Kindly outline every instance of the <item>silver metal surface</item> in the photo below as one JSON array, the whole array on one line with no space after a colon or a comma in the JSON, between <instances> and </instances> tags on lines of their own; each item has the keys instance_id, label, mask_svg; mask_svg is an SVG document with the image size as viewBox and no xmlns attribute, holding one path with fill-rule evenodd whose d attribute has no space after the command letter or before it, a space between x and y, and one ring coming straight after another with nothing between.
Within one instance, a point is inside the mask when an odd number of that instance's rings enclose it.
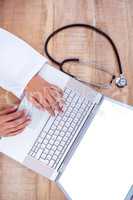
<instances>
[{"instance_id":1,"label":"silver metal surface","mask_svg":"<svg viewBox=\"0 0 133 200\"><path fill-rule=\"evenodd\" d=\"M28 155L25 159L23 163L24 165L25 166L38 173L43 176L48 178L49 179L53 181L55 181L56 178L58 173L56 172L58 171L54 170L47 166L42 162L38 160L33 159L32 157Z\"/></svg>"},{"instance_id":2,"label":"silver metal surface","mask_svg":"<svg viewBox=\"0 0 133 200\"><path fill-rule=\"evenodd\" d=\"M123 74L119 74L121 75L117 78L116 77L116 82L115 83L117 87L122 88L126 86L127 86L127 81L124 75Z\"/></svg>"},{"instance_id":3,"label":"silver metal surface","mask_svg":"<svg viewBox=\"0 0 133 200\"><path fill-rule=\"evenodd\" d=\"M99 107L99 103L101 102L102 96L102 95L89 87L73 79L70 79L70 80L66 86L67 87L71 88L71 89L80 93L82 95L80 96L88 97L92 103L93 102L95 104L94 111L89 114L91 115L88 115L87 119L79 132L78 136L72 145L72 146L66 156L59 168L58 172L47 166L43 163L41 161L37 160L34 159L29 156L27 156L23 164L29 168L46 177L54 181L58 180L58 178L62 173L74 152L74 151L79 143L80 143L81 139L86 131L86 126L88 129L88 126L95 115L96 113L96 108Z\"/></svg>"}]
</instances>

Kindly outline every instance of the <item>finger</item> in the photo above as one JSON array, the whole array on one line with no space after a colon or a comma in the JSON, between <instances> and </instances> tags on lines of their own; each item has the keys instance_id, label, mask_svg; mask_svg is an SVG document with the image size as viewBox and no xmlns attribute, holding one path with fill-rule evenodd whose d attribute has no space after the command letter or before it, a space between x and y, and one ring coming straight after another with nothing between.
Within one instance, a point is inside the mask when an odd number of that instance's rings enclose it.
<instances>
[{"instance_id":1,"label":"finger","mask_svg":"<svg viewBox=\"0 0 133 200\"><path fill-rule=\"evenodd\" d=\"M54 110L50 104L50 101L49 103L48 99L45 98L42 103L44 107L44 110L45 108L47 112L48 111L51 115L55 115Z\"/></svg>"},{"instance_id":2,"label":"finger","mask_svg":"<svg viewBox=\"0 0 133 200\"><path fill-rule=\"evenodd\" d=\"M0 117L0 125L2 125L3 126L6 122L14 120L17 118L22 117L20 116L25 114L26 116L26 112L24 110L22 111L14 111L12 114L12 112L8 114L2 115Z\"/></svg>"},{"instance_id":3,"label":"finger","mask_svg":"<svg viewBox=\"0 0 133 200\"><path fill-rule=\"evenodd\" d=\"M52 108L47 100L48 99L43 99L42 103L41 101L40 103L36 97L36 101L41 105L41 109L44 111L48 111L51 115L54 115L54 110L53 112Z\"/></svg>"},{"instance_id":4,"label":"finger","mask_svg":"<svg viewBox=\"0 0 133 200\"><path fill-rule=\"evenodd\" d=\"M53 98L58 99L63 99L63 95L58 92L58 90L55 90L51 89L50 92L51 96L53 96Z\"/></svg>"},{"instance_id":5,"label":"finger","mask_svg":"<svg viewBox=\"0 0 133 200\"><path fill-rule=\"evenodd\" d=\"M64 92L62 89L57 86L53 85L50 87L50 88L56 91L62 96L63 96Z\"/></svg>"},{"instance_id":6,"label":"finger","mask_svg":"<svg viewBox=\"0 0 133 200\"><path fill-rule=\"evenodd\" d=\"M12 112L15 112L18 108L17 104L16 106L12 107L5 108L4 110L0 111L0 116L3 115L8 114Z\"/></svg>"},{"instance_id":7,"label":"finger","mask_svg":"<svg viewBox=\"0 0 133 200\"><path fill-rule=\"evenodd\" d=\"M64 101L63 94L59 93L58 90L51 90L50 94L56 101L57 103L58 101L61 106L61 108L64 104Z\"/></svg>"},{"instance_id":8,"label":"finger","mask_svg":"<svg viewBox=\"0 0 133 200\"><path fill-rule=\"evenodd\" d=\"M15 120L22 117L24 115L26 115L26 111L24 110L20 110L22 111L17 111L13 113L6 115L5 116L3 120L5 121L3 122L6 122L10 121Z\"/></svg>"},{"instance_id":9,"label":"finger","mask_svg":"<svg viewBox=\"0 0 133 200\"><path fill-rule=\"evenodd\" d=\"M50 94L54 99L56 103L56 104L59 108L62 112L63 110L64 104L64 100L62 96L57 92L56 91L52 91Z\"/></svg>"},{"instance_id":10,"label":"finger","mask_svg":"<svg viewBox=\"0 0 133 200\"><path fill-rule=\"evenodd\" d=\"M39 109L41 109L41 110L49 112L51 115L54 115L54 113L48 102L46 100L42 100L44 101L40 103L37 98L38 97L32 97L31 100L33 101L31 101L33 104L34 105Z\"/></svg>"},{"instance_id":11,"label":"finger","mask_svg":"<svg viewBox=\"0 0 133 200\"><path fill-rule=\"evenodd\" d=\"M8 137L15 136L21 133L26 129L24 128L22 129L21 129L15 132L13 132L3 137Z\"/></svg>"},{"instance_id":12,"label":"finger","mask_svg":"<svg viewBox=\"0 0 133 200\"><path fill-rule=\"evenodd\" d=\"M51 107L50 106L46 99L42 98L40 98L37 96L32 96L32 98L30 98L30 101L37 107L42 110L43 110L47 107Z\"/></svg>"},{"instance_id":13,"label":"finger","mask_svg":"<svg viewBox=\"0 0 133 200\"><path fill-rule=\"evenodd\" d=\"M8 127L8 129L17 127L18 126L24 123L28 120L31 120L30 116L27 116L23 115L22 117L13 121L7 122L5 123L5 127Z\"/></svg>"},{"instance_id":14,"label":"finger","mask_svg":"<svg viewBox=\"0 0 133 200\"><path fill-rule=\"evenodd\" d=\"M53 111L57 111L60 112L61 110L59 106L59 104L49 93L47 96L47 100L49 103Z\"/></svg>"},{"instance_id":15,"label":"finger","mask_svg":"<svg viewBox=\"0 0 133 200\"><path fill-rule=\"evenodd\" d=\"M42 110L45 111L49 112L51 115L54 115L54 113L52 109L46 99L42 99L44 100L41 102L39 101L37 97L32 97L31 99L30 97L30 102L34 104L32 105L35 105L37 108Z\"/></svg>"},{"instance_id":16,"label":"finger","mask_svg":"<svg viewBox=\"0 0 133 200\"><path fill-rule=\"evenodd\" d=\"M30 122L30 120L28 120L26 121L20 125L16 126L18 127L12 128L7 129L5 136L6 135L7 136L8 135L12 135L12 133L16 133L17 131L22 130L26 128L26 126L28 126Z\"/></svg>"},{"instance_id":17,"label":"finger","mask_svg":"<svg viewBox=\"0 0 133 200\"><path fill-rule=\"evenodd\" d=\"M36 107L39 109L43 109L43 106L38 102L36 98L32 97L31 99L30 97L30 102Z\"/></svg>"},{"instance_id":18,"label":"finger","mask_svg":"<svg viewBox=\"0 0 133 200\"><path fill-rule=\"evenodd\" d=\"M43 102L42 100L41 104L43 107L44 112L46 110L47 111L52 115L54 115L54 110L53 112L52 108L47 100L48 99L43 99Z\"/></svg>"},{"instance_id":19,"label":"finger","mask_svg":"<svg viewBox=\"0 0 133 200\"><path fill-rule=\"evenodd\" d=\"M1 130L0 135L0 137L5 137L6 133L6 132L3 131L5 130Z\"/></svg>"},{"instance_id":20,"label":"finger","mask_svg":"<svg viewBox=\"0 0 133 200\"><path fill-rule=\"evenodd\" d=\"M51 107L47 107L45 108L48 113L53 116L55 115L55 113Z\"/></svg>"}]
</instances>

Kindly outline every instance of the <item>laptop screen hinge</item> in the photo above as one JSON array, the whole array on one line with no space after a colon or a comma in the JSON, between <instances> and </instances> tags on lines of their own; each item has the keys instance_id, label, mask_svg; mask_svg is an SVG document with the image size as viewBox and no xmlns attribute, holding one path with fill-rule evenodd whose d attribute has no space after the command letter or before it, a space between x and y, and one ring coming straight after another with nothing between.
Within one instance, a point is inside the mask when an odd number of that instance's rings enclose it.
<instances>
[{"instance_id":1,"label":"laptop screen hinge","mask_svg":"<svg viewBox=\"0 0 133 200\"><path fill-rule=\"evenodd\" d=\"M103 95L99 93L98 93L96 97L95 98L95 102L96 104L100 104L103 98Z\"/></svg>"}]
</instances>

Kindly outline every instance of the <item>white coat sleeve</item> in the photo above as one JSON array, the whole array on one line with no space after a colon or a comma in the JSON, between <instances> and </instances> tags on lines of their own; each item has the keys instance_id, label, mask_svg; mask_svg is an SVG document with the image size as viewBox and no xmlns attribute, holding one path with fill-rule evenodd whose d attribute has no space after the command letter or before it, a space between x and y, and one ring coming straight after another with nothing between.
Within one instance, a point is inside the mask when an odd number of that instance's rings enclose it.
<instances>
[{"instance_id":1,"label":"white coat sleeve","mask_svg":"<svg viewBox=\"0 0 133 200\"><path fill-rule=\"evenodd\" d=\"M1 28L0 29L0 87L2 87L7 90L10 91L15 94L19 99L23 93L26 86L33 76L38 73L45 64L47 60L29 45L25 42L12 34Z\"/></svg>"}]
</instances>

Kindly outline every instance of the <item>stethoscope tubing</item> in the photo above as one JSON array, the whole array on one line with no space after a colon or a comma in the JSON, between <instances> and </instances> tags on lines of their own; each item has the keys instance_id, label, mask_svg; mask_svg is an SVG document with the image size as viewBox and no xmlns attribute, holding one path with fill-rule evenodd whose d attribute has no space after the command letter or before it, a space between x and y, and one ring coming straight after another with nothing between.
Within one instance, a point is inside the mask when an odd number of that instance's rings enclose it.
<instances>
[{"instance_id":1,"label":"stethoscope tubing","mask_svg":"<svg viewBox=\"0 0 133 200\"><path fill-rule=\"evenodd\" d=\"M52 62L60 67L61 71L65 72L66 73L63 69L63 64L67 62L73 61L75 62L79 62L79 58L72 58L66 59L61 62L58 61L52 57L48 51L48 44L49 42L52 38L53 37L63 30L71 28L76 28L80 27L83 28L90 29L101 35L106 38L111 45L116 56L117 61L119 68L119 77L117 78L116 85L119 87L123 87L128 84L124 76L123 70L120 58L117 47L116 46L114 42L110 36L105 33L105 32L98 28L88 24L78 23L74 23L76 24L71 24L67 25L55 30L54 32L49 35L45 42L44 49L45 52L47 56ZM123 86L119 85L119 81L120 83L122 79L122 82L124 79L125 83ZM110 81L110 85L116 77L115 75L112 75L112 80ZM70 73L69 75L73 77Z\"/></svg>"}]
</instances>

